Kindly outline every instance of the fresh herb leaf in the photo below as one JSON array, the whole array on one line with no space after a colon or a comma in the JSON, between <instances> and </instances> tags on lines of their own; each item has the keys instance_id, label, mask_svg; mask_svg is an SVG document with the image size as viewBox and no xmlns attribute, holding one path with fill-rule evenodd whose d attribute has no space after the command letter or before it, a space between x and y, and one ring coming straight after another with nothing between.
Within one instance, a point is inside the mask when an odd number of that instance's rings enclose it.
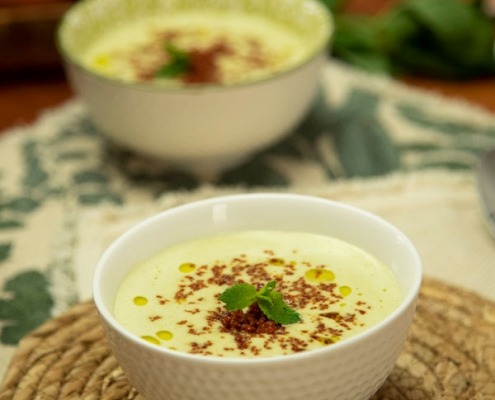
<instances>
[{"instance_id":1,"label":"fresh herb leaf","mask_svg":"<svg viewBox=\"0 0 495 400\"><path fill-rule=\"evenodd\" d=\"M342 59L351 64L371 72L392 74L393 68L389 55L385 52L380 30L379 19L368 16L345 14L335 16L336 29L332 41L331 50L334 57Z\"/></svg>"},{"instance_id":2,"label":"fresh herb leaf","mask_svg":"<svg viewBox=\"0 0 495 400\"><path fill-rule=\"evenodd\" d=\"M256 302L261 310L267 318L277 323L284 324L290 324L299 322L301 318L299 314L294 310L285 302L281 293L275 290L276 281L270 281L258 291L252 285L243 283L235 285L227 289L220 295L219 300L226 304L227 310L232 311L239 310L248 307Z\"/></svg>"},{"instance_id":3,"label":"fresh herb leaf","mask_svg":"<svg viewBox=\"0 0 495 400\"><path fill-rule=\"evenodd\" d=\"M495 40L492 17L483 9L481 1L450 0L406 0L398 1L385 12L374 15L362 15L350 12L351 7L345 7L346 0L339 4L338 0L319 0L334 12L335 30L329 50L334 57L367 71L397 75L411 74L458 80L495 75L495 58L493 54L493 44Z\"/></svg>"},{"instance_id":4,"label":"fresh herb leaf","mask_svg":"<svg viewBox=\"0 0 495 400\"><path fill-rule=\"evenodd\" d=\"M188 53L178 48L170 42L165 42L165 50L168 56L168 62L164 65L160 67L156 73L156 77L161 78L175 78L188 72L190 65L190 58Z\"/></svg>"},{"instance_id":5,"label":"fresh herb leaf","mask_svg":"<svg viewBox=\"0 0 495 400\"><path fill-rule=\"evenodd\" d=\"M342 10L346 4L348 0L320 0L332 13L336 13Z\"/></svg>"},{"instance_id":6,"label":"fresh herb leaf","mask_svg":"<svg viewBox=\"0 0 495 400\"><path fill-rule=\"evenodd\" d=\"M276 282L274 281L270 281L263 287L258 291L258 296L261 297L270 296L271 291L272 292L276 285Z\"/></svg>"},{"instance_id":7,"label":"fresh herb leaf","mask_svg":"<svg viewBox=\"0 0 495 400\"><path fill-rule=\"evenodd\" d=\"M245 308L251 305L255 301L258 294L255 287L249 284L237 284L227 289L223 292L219 298L219 300L225 303L228 311L233 311Z\"/></svg>"},{"instance_id":8,"label":"fresh herb leaf","mask_svg":"<svg viewBox=\"0 0 495 400\"><path fill-rule=\"evenodd\" d=\"M291 324L300 321L300 315L294 310L284 301L282 296L280 292L275 291L271 291L269 297L269 301L265 300L265 298L258 298L258 305L263 313L271 320L281 324Z\"/></svg>"},{"instance_id":9,"label":"fresh herb leaf","mask_svg":"<svg viewBox=\"0 0 495 400\"><path fill-rule=\"evenodd\" d=\"M407 70L425 74L436 75L447 78L458 79L491 74L495 73L495 60L493 56L493 43L495 38L492 21L476 5L460 0L445 0L440 3L433 0L408 0L394 10L385 21L383 33L384 37L388 38L387 48L398 65ZM412 29L402 35L396 35L397 25L394 21L407 20Z\"/></svg>"}]
</instances>

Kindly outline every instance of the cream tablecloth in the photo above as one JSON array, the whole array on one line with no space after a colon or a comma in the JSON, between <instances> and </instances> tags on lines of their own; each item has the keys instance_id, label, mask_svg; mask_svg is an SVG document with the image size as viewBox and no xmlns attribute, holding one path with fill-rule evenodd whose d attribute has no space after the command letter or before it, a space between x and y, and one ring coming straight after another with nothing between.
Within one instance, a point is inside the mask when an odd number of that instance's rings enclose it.
<instances>
[{"instance_id":1,"label":"cream tablecloth","mask_svg":"<svg viewBox=\"0 0 495 400\"><path fill-rule=\"evenodd\" d=\"M321 78L321 90L309 117L286 140L256 155L245 164L222 174L214 181L206 182L139 157L110 145L92 124L83 105L77 99L46 113L34 125L15 127L0 138L0 378L4 373L21 338L41 324L91 296L90 280L94 265L105 248L116 236L143 218L175 205L211 196L250 191L276 191L309 194L350 203L374 212L390 220L412 238L422 257L426 275L477 293L487 299L495 300L495 241L487 232L479 210L473 170L481 153L495 144L495 116L463 102L408 88L385 78L364 74L334 62L329 62Z\"/></svg>"}]
</instances>

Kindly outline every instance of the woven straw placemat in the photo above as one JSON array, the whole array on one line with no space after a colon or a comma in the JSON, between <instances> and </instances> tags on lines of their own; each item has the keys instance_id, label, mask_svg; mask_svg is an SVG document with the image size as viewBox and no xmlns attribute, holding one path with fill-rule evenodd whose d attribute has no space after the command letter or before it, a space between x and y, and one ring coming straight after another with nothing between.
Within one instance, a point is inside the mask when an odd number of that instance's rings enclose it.
<instances>
[{"instance_id":1,"label":"woven straw placemat","mask_svg":"<svg viewBox=\"0 0 495 400\"><path fill-rule=\"evenodd\" d=\"M449 400L482 400L495 398L495 304L471 292L430 279L424 281L415 317L408 341L391 375L372 399L377 400L393 399L418 400L436 399ZM0 391L0 400L15 399L142 399L138 392L132 387L119 367L107 343L93 301L88 301L75 306L62 315L49 321L23 339L10 365Z\"/></svg>"}]
</instances>

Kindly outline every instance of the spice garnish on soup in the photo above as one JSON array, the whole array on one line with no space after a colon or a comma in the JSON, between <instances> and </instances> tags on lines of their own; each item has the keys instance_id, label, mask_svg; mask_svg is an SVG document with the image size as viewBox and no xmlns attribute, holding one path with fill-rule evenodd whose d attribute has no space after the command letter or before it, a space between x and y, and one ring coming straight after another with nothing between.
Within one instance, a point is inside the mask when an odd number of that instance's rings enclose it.
<instances>
[{"instance_id":1,"label":"spice garnish on soup","mask_svg":"<svg viewBox=\"0 0 495 400\"><path fill-rule=\"evenodd\" d=\"M104 33L81 55L81 60L84 65L95 72L114 79L131 82L150 82L161 85L174 86L188 84L213 84L228 85L256 80L290 68L301 62L310 50L302 37L287 26L271 19L248 14L226 14L205 10L201 12L195 11L175 11L169 14L143 18L137 21Z\"/></svg>"},{"instance_id":2,"label":"spice garnish on soup","mask_svg":"<svg viewBox=\"0 0 495 400\"><path fill-rule=\"evenodd\" d=\"M270 231L241 231L189 241L169 248L136 266L123 281L115 302L115 317L129 331L154 344L178 351L208 356L231 357L265 357L295 353L324 347L356 335L381 321L396 308L403 295L394 274L387 266L360 248L332 237L302 232Z\"/></svg>"}]
</instances>

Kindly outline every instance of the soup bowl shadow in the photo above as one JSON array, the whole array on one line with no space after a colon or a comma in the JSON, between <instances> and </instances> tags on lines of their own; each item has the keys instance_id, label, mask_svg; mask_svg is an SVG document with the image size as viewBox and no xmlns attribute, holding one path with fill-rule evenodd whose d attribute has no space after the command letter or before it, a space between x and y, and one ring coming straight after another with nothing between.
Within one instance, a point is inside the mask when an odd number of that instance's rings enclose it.
<instances>
[{"instance_id":1,"label":"soup bowl shadow","mask_svg":"<svg viewBox=\"0 0 495 400\"><path fill-rule=\"evenodd\" d=\"M111 347L119 363L132 385L148 400L245 400L255 398L259 400L330 400L334 399L365 400L378 390L392 370L406 340L414 313L422 275L421 261L413 244L399 229L375 215L349 205L316 197L292 194L256 193L218 197L191 203L164 211L136 225L117 239L104 253L95 270L93 285L94 300ZM276 230L317 233L341 239L361 248L389 266L397 278L403 295L400 305L382 321L355 336L319 349L287 355L269 357L233 358L196 355L172 350L152 344L128 332L114 317L113 308L116 295L122 280L137 263L149 259L167 247L206 236L242 230Z\"/></svg>"}]
</instances>

